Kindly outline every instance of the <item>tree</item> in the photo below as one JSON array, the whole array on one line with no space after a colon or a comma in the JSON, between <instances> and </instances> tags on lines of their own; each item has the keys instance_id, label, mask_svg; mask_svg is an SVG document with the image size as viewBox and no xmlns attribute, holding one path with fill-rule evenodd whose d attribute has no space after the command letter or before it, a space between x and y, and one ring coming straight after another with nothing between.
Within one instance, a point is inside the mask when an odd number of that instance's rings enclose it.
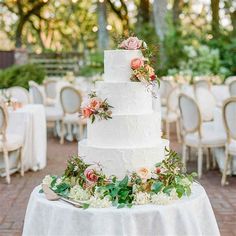
<instances>
[{"instance_id":1,"label":"tree","mask_svg":"<svg viewBox=\"0 0 236 236\"><path fill-rule=\"evenodd\" d=\"M182 11L184 4L184 0L174 0L172 12L173 12L173 23L175 27L178 27L180 24L180 17L179 17L182 12Z\"/></svg>"},{"instance_id":2,"label":"tree","mask_svg":"<svg viewBox=\"0 0 236 236\"><path fill-rule=\"evenodd\" d=\"M98 1L97 12L98 10L98 48L101 52L102 51L108 47L108 41L109 43L107 28L107 19L106 4L106 0L102 1Z\"/></svg>"},{"instance_id":3,"label":"tree","mask_svg":"<svg viewBox=\"0 0 236 236\"><path fill-rule=\"evenodd\" d=\"M153 5L153 12L155 27L156 33L159 37L161 41L163 40L167 29L166 15L167 13L167 0L154 0Z\"/></svg>"},{"instance_id":4,"label":"tree","mask_svg":"<svg viewBox=\"0 0 236 236\"><path fill-rule=\"evenodd\" d=\"M150 20L150 4L149 0L140 0L140 2L138 6L138 24L148 23Z\"/></svg>"},{"instance_id":5,"label":"tree","mask_svg":"<svg viewBox=\"0 0 236 236\"><path fill-rule=\"evenodd\" d=\"M219 35L219 27L220 29L219 24L219 4L220 0L211 0L211 4L212 20L212 33L213 37L217 38Z\"/></svg>"},{"instance_id":6,"label":"tree","mask_svg":"<svg viewBox=\"0 0 236 236\"><path fill-rule=\"evenodd\" d=\"M5 7L11 12L17 15L18 19L16 24L15 35L15 46L19 49L22 45L22 33L25 26L28 21L29 23L30 18L35 15L36 16L40 18L40 12L43 7L47 4L48 4L49 0L43 0L35 1L29 0L25 1L19 0L15 0L17 1L1 1L0 4L1 5Z\"/></svg>"}]
</instances>

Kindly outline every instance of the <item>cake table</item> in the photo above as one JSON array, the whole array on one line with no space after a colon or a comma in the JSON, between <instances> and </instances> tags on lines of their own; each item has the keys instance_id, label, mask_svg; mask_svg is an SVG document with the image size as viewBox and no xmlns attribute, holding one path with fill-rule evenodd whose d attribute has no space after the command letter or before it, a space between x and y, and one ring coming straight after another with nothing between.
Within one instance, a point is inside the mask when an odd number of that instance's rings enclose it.
<instances>
[{"instance_id":1,"label":"cake table","mask_svg":"<svg viewBox=\"0 0 236 236\"><path fill-rule=\"evenodd\" d=\"M190 198L185 197L171 204L162 206L152 205L133 206L132 208L126 208L118 209L114 207L110 208L91 208L84 210L71 205L62 201L48 201L43 193L39 193L40 186L36 187L32 192L25 217L23 236L72 236L76 235L87 236L100 236L113 236L115 235L120 236L124 235L128 236L179 235L219 235L219 231L211 205L203 187L198 184L194 184Z\"/></svg>"}]
</instances>

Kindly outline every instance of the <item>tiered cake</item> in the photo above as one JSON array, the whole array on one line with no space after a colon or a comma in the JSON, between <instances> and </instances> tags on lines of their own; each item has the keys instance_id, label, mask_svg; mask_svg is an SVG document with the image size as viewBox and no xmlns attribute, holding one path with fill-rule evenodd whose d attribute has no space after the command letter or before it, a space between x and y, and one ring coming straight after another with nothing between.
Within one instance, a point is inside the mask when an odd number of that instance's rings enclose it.
<instances>
[{"instance_id":1,"label":"tiered cake","mask_svg":"<svg viewBox=\"0 0 236 236\"><path fill-rule=\"evenodd\" d=\"M155 164L163 159L165 146L168 146L168 141L161 139L161 113L153 111L152 104L152 95L141 82L134 82L130 81L131 73L130 63L133 58L141 58L142 54L140 50L106 50L104 57L104 82L97 82L96 87L97 96L103 99L107 99L110 105L114 107L112 110L112 119L106 120L96 120L93 124L88 120L87 131L87 139L79 142L79 154L87 163L101 163L104 172L108 175L115 175L119 178L123 177L128 173L142 167L153 168Z\"/></svg>"}]
</instances>

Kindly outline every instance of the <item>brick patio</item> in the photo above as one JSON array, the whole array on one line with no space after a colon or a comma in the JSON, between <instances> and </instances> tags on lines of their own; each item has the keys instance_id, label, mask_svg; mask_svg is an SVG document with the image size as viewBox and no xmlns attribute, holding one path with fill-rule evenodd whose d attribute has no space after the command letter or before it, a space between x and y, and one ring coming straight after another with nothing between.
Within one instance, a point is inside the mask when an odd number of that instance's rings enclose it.
<instances>
[{"instance_id":1,"label":"brick patio","mask_svg":"<svg viewBox=\"0 0 236 236\"><path fill-rule=\"evenodd\" d=\"M36 185L40 184L43 177L47 174L61 174L65 168L67 159L67 156L77 152L77 143L65 143L64 145L60 145L58 140L51 137L48 140L48 161L47 166L44 170L37 172L29 172L25 173L25 177L21 178L18 173L12 176L12 184L10 185L5 184L5 179L0 178L0 232L0 236L15 236L21 235L22 231L24 217L29 197L31 192ZM229 177L230 185L223 188L220 184L221 175L218 170L212 170L207 173L204 173L203 177L200 182L205 188L207 192L215 213L220 230L222 236L228 235L236 235L236 178ZM171 140L175 140L171 144L172 148L179 152L181 151L180 145L176 143L174 136ZM196 168L196 162L192 162L188 165L192 171Z\"/></svg>"}]
</instances>

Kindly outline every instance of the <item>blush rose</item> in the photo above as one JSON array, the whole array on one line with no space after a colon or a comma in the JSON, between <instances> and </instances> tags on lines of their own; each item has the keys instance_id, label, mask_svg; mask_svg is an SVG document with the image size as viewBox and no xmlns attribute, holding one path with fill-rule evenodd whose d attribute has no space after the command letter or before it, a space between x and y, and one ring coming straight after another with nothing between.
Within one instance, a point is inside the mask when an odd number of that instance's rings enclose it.
<instances>
[{"instance_id":1,"label":"blush rose","mask_svg":"<svg viewBox=\"0 0 236 236\"><path fill-rule=\"evenodd\" d=\"M86 169L84 173L84 174L86 178L89 182L97 182L98 178L98 176L97 176L95 171L92 169Z\"/></svg>"},{"instance_id":2,"label":"blush rose","mask_svg":"<svg viewBox=\"0 0 236 236\"><path fill-rule=\"evenodd\" d=\"M125 40L120 44L120 48L126 49L129 50L136 50L141 48L142 46L142 40L140 40L136 37L129 37L129 38Z\"/></svg>"},{"instance_id":3,"label":"blush rose","mask_svg":"<svg viewBox=\"0 0 236 236\"><path fill-rule=\"evenodd\" d=\"M132 59L131 63L131 67L134 71L135 70L143 66L144 65L144 61L140 58L135 58L133 59Z\"/></svg>"},{"instance_id":4,"label":"blush rose","mask_svg":"<svg viewBox=\"0 0 236 236\"><path fill-rule=\"evenodd\" d=\"M83 108L82 111L82 116L85 118L89 118L92 114L93 112L90 108L86 107L87 108Z\"/></svg>"}]
</instances>

